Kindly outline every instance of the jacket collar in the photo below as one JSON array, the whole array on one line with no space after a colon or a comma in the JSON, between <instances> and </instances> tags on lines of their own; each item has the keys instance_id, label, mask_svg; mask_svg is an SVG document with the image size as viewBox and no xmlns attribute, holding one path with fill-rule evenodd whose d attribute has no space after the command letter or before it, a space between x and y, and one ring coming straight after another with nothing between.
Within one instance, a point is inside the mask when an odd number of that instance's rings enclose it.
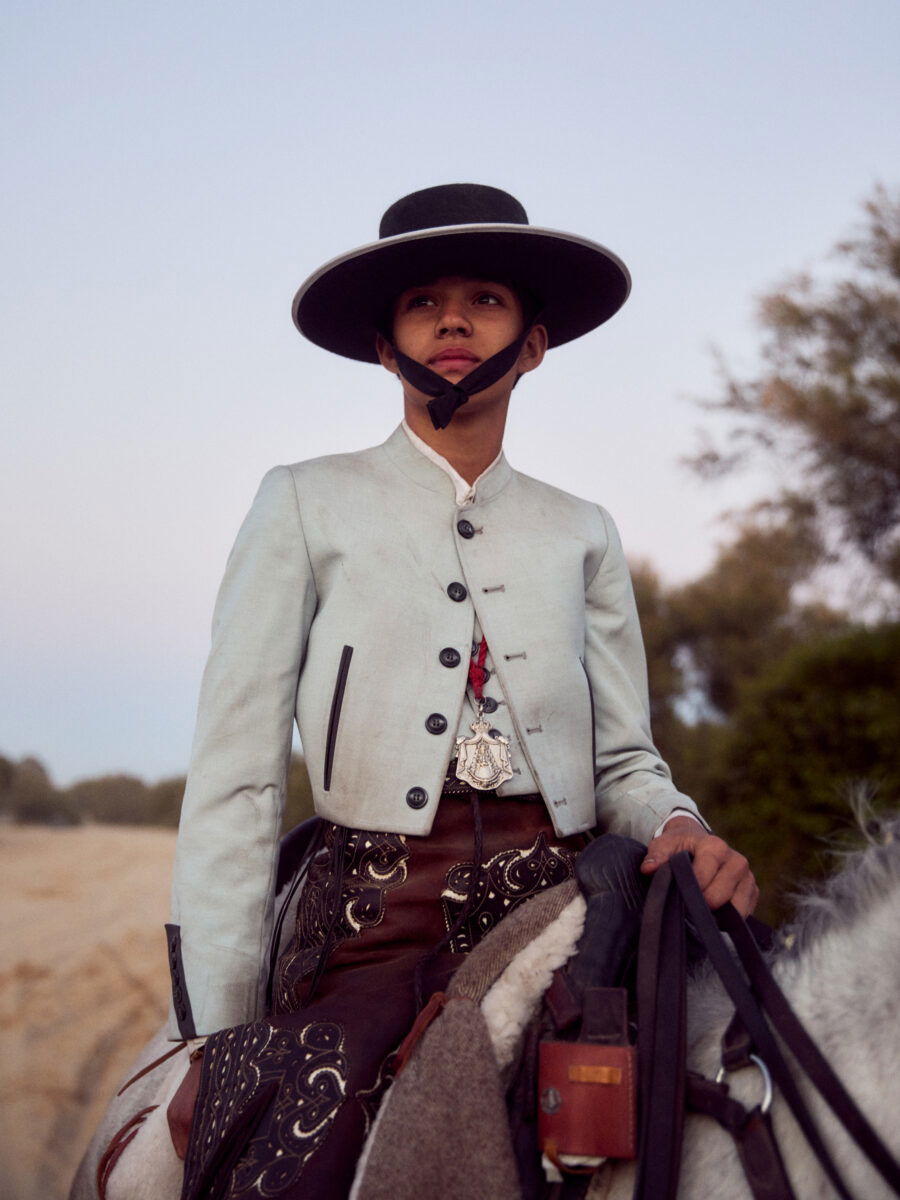
<instances>
[{"instance_id":1,"label":"jacket collar","mask_svg":"<svg viewBox=\"0 0 900 1200\"><path fill-rule=\"evenodd\" d=\"M455 490L453 482L449 474L417 449L412 443L400 424L384 444L384 449L394 465L417 485L444 494L455 501ZM491 501L508 484L513 472L502 452L496 461L480 476L477 482L475 506Z\"/></svg>"}]
</instances>

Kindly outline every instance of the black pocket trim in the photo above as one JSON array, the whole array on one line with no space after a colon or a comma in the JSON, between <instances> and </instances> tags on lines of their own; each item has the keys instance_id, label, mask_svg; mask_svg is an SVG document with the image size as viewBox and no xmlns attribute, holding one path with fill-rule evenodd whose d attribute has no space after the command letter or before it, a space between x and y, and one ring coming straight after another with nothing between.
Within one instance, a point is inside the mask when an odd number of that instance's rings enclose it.
<instances>
[{"instance_id":1,"label":"black pocket trim","mask_svg":"<svg viewBox=\"0 0 900 1200\"><path fill-rule=\"evenodd\" d=\"M342 652L331 707L328 725L324 771L324 790L329 792L331 783L337 733L348 672L353 650L352 646L344 645Z\"/></svg>"},{"instance_id":2,"label":"black pocket trim","mask_svg":"<svg viewBox=\"0 0 900 1200\"><path fill-rule=\"evenodd\" d=\"M596 774L596 716L594 698L591 682L589 677L584 659L579 659L586 678L590 705L591 723L591 751L592 773Z\"/></svg>"}]
</instances>

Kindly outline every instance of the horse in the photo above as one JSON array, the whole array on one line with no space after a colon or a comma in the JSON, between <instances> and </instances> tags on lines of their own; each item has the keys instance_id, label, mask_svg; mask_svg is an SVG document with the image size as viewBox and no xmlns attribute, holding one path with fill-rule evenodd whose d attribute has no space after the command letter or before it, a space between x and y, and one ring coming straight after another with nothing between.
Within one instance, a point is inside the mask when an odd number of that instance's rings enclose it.
<instances>
[{"instance_id":1,"label":"horse","mask_svg":"<svg viewBox=\"0 0 900 1200\"><path fill-rule=\"evenodd\" d=\"M826 884L801 898L794 920L780 932L769 966L798 1017L892 1154L900 1155L900 1027L900 817L870 824L866 847L844 857L842 868ZM160 1032L134 1064L133 1075L152 1065L114 1099L78 1170L68 1200L98 1200L97 1171L101 1165L104 1200L178 1200L182 1170L168 1136L164 1110L187 1067L187 1049L170 1046ZM479 1003L498 1071L510 1064L556 968L574 952L583 925L585 905L572 886L565 903L528 944L506 957ZM678 1195L683 1200L743 1200L751 1195L731 1139L709 1117L687 1114ZM719 1069L720 1039L734 1011L715 973L701 966L688 981L688 1069L713 1078ZM802 1083L804 1095L850 1193L862 1200L881 1200L894 1194L816 1094ZM777 1090L771 1106L772 1123L790 1181L798 1200L832 1196L834 1192ZM416 1072L405 1072L388 1091L363 1152L352 1195L357 1200L377 1200L380 1185L372 1183L379 1154L393 1157L391 1111L403 1114L403 1082ZM594 1175L586 1200L627 1200L633 1192L635 1167L632 1162L608 1160ZM760 1076L754 1067L727 1076L732 1095L750 1106L760 1099ZM477 1175L453 1186L454 1197L501 1200L501 1190L484 1191ZM515 912L471 954L498 957L495 941L517 920ZM486 1136L480 1097L472 1099L472 1119L477 1138ZM397 1191L395 1181L389 1194L397 1200L427 1193L412 1179L408 1192ZM403 1126L409 1145L416 1142L416 1131ZM428 1195L450 1194L432 1183ZM410 1111L427 1113L428 1106L415 1103ZM547 893L528 904L537 905L550 898ZM168 1058L152 1066L168 1049Z\"/></svg>"}]
</instances>

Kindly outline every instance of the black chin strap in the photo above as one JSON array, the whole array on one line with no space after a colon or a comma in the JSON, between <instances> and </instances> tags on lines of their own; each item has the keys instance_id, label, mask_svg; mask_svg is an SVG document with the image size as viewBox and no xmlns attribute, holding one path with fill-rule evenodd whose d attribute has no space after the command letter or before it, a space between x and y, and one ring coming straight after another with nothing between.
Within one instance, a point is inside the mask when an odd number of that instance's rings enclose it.
<instances>
[{"instance_id":1,"label":"black chin strap","mask_svg":"<svg viewBox=\"0 0 900 1200\"><path fill-rule=\"evenodd\" d=\"M456 384L450 383L428 367L410 358L393 346L392 350L401 375L416 389L432 397L427 406L434 428L439 430L447 427L456 411L468 401L471 396L491 386L510 370L516 361L533 326L529 325L515 341L482 363Z\"/></svg>"}]
</instances>

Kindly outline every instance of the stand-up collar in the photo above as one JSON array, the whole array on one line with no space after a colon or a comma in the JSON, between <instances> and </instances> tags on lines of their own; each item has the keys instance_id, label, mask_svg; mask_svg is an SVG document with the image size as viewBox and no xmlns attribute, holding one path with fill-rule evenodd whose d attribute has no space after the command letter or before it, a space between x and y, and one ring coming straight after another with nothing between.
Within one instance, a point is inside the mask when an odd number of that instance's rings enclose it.
<instances>
[{"instance_id":1,"label":"stand-up collar","mask_svg":"<svg viewBox=\"0 0 900 1200\"><path fill-rule=\"evenodd\" d=\"M458 504L456 479L462 479L440 454L427 455L414 444L402 422L384 444L384 449L395 466L418 485L433 491L452 495ZM502 451L497 458L478 478L472 488L476 491L474 500L466 500L464 505L485 503L494 498L506 485L512 477L512 471ZM467 492L470 485L465 484Z\"/></svg>"},{"instance_id":2,"label":"stand-up collar","mask_svg":"<svg viewBox=\"0 0 900 1200\"><path fill-rule=\"evenodd\" d=\"M482 479L499 461L503 453L501 449L493 461L477 478L472 484L468 483L448 460L440 454L415 433L404 419L401 423L401 427L415 448L428 459L444 470L454 484L457 505L461 507L475 503L479 486Z\"/></svg>"}]
</instances>

